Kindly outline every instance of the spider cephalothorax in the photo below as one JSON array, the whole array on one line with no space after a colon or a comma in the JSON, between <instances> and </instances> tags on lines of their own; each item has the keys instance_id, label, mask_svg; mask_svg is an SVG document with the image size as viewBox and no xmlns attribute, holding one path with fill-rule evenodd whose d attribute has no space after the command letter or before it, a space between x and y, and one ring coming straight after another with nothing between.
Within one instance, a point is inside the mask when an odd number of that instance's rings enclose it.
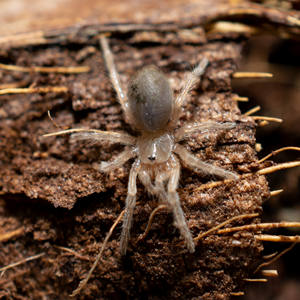
<instances>
[{"instance_id":1,"label":"spider cephalothorax","mask_svg":"<svg viewBox=\"0 0 300 300\"><path fill-rule=\"evenodd\" d=\"M163 72L154 66L147 66L138 71L132 78L129 87L127 97L123 92L106 38L102 36L101 44L112 83L124 112L141 134L138 138L125 134L86 129L76 129L66 130L47 135L59 135L71 132L76 139L97 142L107 141L124 144L128 146L113 162L101 162L100 171L107 173L121 166L129 159L136 158L130 172L128 184L128 192L126 200L126 211L124 216L123 227L121 235L120 246L121 253L125 255L130 235L130 231L136 199L136 182L137 176L149 193L158 196L161 202L169 207L174 216L174 222L185 242L187 249L191 252L196 251L192 235L187 225L177 192L180 170L180 159L188 165L198 168L208 173L215 174L221 177L231 179L238 179L238 176L233 173L201 161L178 143L188 135L196 131L213 129L226 130L236 127L235 123L220 123L209 121L202 123L187 124L175 130L179 117L181 107L189 91L199 79L208 64L208 59L203 59L197 67L189 74L186 84L178 96L174 99L171 87Z\"/></svg>"}]
</instances>

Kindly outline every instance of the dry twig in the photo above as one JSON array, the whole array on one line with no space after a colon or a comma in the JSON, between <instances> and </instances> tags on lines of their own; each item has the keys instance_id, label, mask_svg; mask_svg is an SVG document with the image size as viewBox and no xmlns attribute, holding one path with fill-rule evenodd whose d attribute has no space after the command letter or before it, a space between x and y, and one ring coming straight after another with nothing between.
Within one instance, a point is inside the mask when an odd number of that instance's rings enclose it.
<instances>
[{"instance_id":1,"label":"dry twig","mask_svg":"<svg viewBox=\"0 0 300 300\"><path fill-rule=\"evenodd\" d=\"M256 122L256 120L271 121L279 123L282 123L283 121L282 119L278 118L271 117L259 116L252 116L252 117Z\"/></svg>"},{"instance_id":2,"label":"dry twig","mask_svg":"<svg viewBox=\"0 0 300 300\"><path fill-rule=\"evenodd\" d=\"M263 278L264 279L258 278L260 279L255 279L245 278L244 281L249 282L267 282L267 279Z\"/></svg>"},{"instance_id":3,"label":"dry twig","mask_svg":"<svg viewBox=\"0 0 300 300\"><path fill-rule=\"evenodd\" d=\"M232 76L233 78L244 79L249 79L247 78L255 79L268 78L272 78L274 74L262 72L234 72Z\"/></svg>"},{"instance_id":4,"label":"dry twig","mask_svg":"<svg viewBox=\"0 0 300 300\"><path fill-rule=\"evenodd\" d=\"M91 259L78 253L73 250L66 247L65 247L54 245L55 248L68 252L79 258L83 260L85 260L89 261Z\"/></svg>"},{"instance_id":5,"label":"dry twig","mask_svg":"<svg viewBox=\"0 0 300 300\"><path fill-rule=\"evenodd\" d=\"M0 242L6 241L12 238L20 235L24 233L24 228L22 227L13 231L11 231L2 235L0 235Z\"/></svg>"},{"instance_id":6,"label":"dry twig","mask_svg":"<svg viewBox=\"0 0 300 300\"><path fill-rule=\"evenodd\" d=\"M298 242L294 242L292 245L277 255L271 260L267 262L263 263L257 267L257 268L254 272L255 275L262 267L269 265L273 262L277 260L279 258L284 254L292 249L297 243Z\"/></svg>"},{"instance_id":7,"label":"dry twig","mask_svg":"<svg viewBox=\"0 0 300 300\"><path fill-rule=\"evenodd\" d=\"M70 67L24 67L12 65L8 65L0 63L0 68L3 69L12 71L16 71L28 73L32 72L43 73L62 73L66 74L81 73L85 73L90 71L90 67L86 66Z\"/></svg>"},{"instance_id":8,"label":"dry twig","mask_svg":"<svg viewBox=\"0 0 300 300\"><path fill-rule=\"evenodd\" d=\"M246 116L248 116L260 110L261 107L259 106L257 106L251 109L245 113L243 114Z\"/></svg>"},{"instance_id":9,"label":"dry twig","mask_svg":"<svg viewBox=\"0 0 300 300\"><path fill-rule=\"evenodd\" d=\"M144 240L147 235L149 231L152 224L153 220L154 217L157 212L158 211L162 209L167 208L167 206L165 205L161 205L159 206L155 209L153 211L150 216L147 226L146 230L145 231L139 238L139 240Z\"/></svg>"},{"instance_id":10,"label":"dry twig","mask_svg":"<svg viewBox=\"0 0 300 300\"><path fill-rule=\"evenodd\" d=\"M29 84L30 83L26 80L22 80L24 81L14 82L15 83L0 84L0 90L5 89L20 88L25 86Z\"/></svg>"},{"instance_id":11,"label":"dry twig","mask_svg":"<svg viewBox=\"0 0 300 300\"><path fill-rule=\"evenodd\" d=\"M46 254L44 251L43 253L42 253L32 256L26 258L17 262L11 264L7 266L0 268L0 272L2 272L6 271L6 270L19 265L24 263L38 258Z\"/></svg>"},{"instance_id":12,"label":"dry twig","mask_svg":"<svg viewBox=\"0 0 300 300\"><path fill-rule=\"evenodd\" d=\"M300 237L298 236L281 236L283 235L278 236L274 235L261 234L259 235L255 235L254 237L258 240L262 241L275 242L300 242Z\"/></svg>"},{"instance_id":13,"label":"dry twig","mask_svg":"<svg viewBox=\"0 0 300 300\"><path fill-rule=\"evenodd\" d=\"M258 161L258 163L261 163L266 160L272 156L273 156L279 153L284 151L291 150L300 151L300 148L298 147L283 147L285 148L281 148L277 150L273 151L268 155Z\"/></svg>"},{"instance_id":14,"label":"dry twig","mask_svg":"<svg viewBox=\"0 0 300 300\"><path fill-rule=\"evenodd\" d=\"M236 220L247 218L251 218L259 216L259 214L257 213L253 214L247 214L236 216L224 222L205 232L200 234L195 238L194 237L194 241L199 240L204 237L220 228L233 221Z\"/></svg>"},{"instance_id":15,"label":"dry twig","mask_svg":"<svg viewBox=\"0 0 300 300\"><path fill-rule=\"evenodd\" d=\"M12 88L4 89L0 90L0 95L9 94L20 94L39 93L48 93L53 92L60 93L64 93L68 92L68 88L66 87L44 86L46 87L42 87L24 88Z\"/></svg>"},{"instance_id":16,"label":"dry twig","mask_svg":"<svg viewBox=\"0 0 300 300\"><path fill-rule=\"evenodd\" d=\"M276 256L278 252L276 252L271 254L263 256L261 257L264 259L269 259L275 256L275 254Z\"/></svg>"},{"instance_id":17,"label":"dry twig","mask_svg":"<svg viewBox=\"0 0 300 300\"><path fill-rule=\"evenodd\" d=\"M244 294L244 292L231 292L230 295L233 296L243 296Z\"/></svg>"},{"instance_id":18,"label":"dry twig","mask_svg":"<svg viewBox=\"0 0 300 300\"><path fill-rule=\"evenodd\" d=\"M283 192L283 189L279 190L270 191L270 197L275 196Z\"/></svg>"},{"instance_id":19,"label":"dry twig","mask_svg":"<svg viewBox=\"0 0 300 300\"><path fill-rule=\"evenodd\" d=\"M49 119L51 120L55 127L56 126L58 128L63 129L61 130L66 130L69 128L67 127L63 127L57 124L53 119L50 113L50 110L47 111Z\"/></svg>"},{"instance_id":20,"label":"dry twig","mask_svg":"<svg viewBox=\"0 0 300 300\"><path fill-rule=\"evenodd\" d=\"M278 271L276 270L260 270L258 273L261 275L271 277L277 277L278 275Z\"/></svg>"},{"instance_id":21,"label":"dry twig","mask_svg":"<svg viewBox=\"0 0 300 300\"><path fill-rule=\"evenodd\" d=\"M233 95L235 96L232 96L232 100L238 101L241 102L248 102L249 100L249 98L247 97L241 97L237 95Z\"/></svg>"},{"instance_id":22,"label":"dry twig","mask_svg":"<svg viewBox=\"0 0 300 300\"><path fill-rule=\"evenodd\" d=\"M277 171L295 167L300 166L300 162L287 162L289 163L284 163L262 169L252 173L248 173L241 175L240 174L240 179L243 179L255 174L260 175L264 175L276 172ZM205 184L201 186L194 190L200 190L212 188L220 186L223 184L226 184L233 181L232 179L227 179L225 180L212 182Z\"/></svg>"},{"instance_id":23,"label":"dry twig","mask_svg":"<svg viewBox=\"0 0 300 300\"><path fill-rule=\"evenodd\" d=\"M258 127L263 127L269 124L269 122L265 120L261 121L258 125L260 126Z\"/></svg>"},{"instance_id":24,"label":"dry twig","mask_svg":"<svg viewBox=\"0 0 300 300\"><path fill-rule=\"evenodd\" d=\"M103 243L99 253L97 256L95 261L87 276L84 280L80 281L79 286L73 292L70 296L71 297L73 297L77 295L86 284L90 278L100 259L107 243L113 232L115 228L123 216L126 211L126 209L124 209L120 214L114 223L111 227Z\"/></svg>"},{"instance_id":25,"label":"dry twig","mask_svg":"<svg viewBox=\"0 0 300 300\"><path fill-rule=\"evenodd\" d=\"M255 224L240 226L229 228L218 230L217 234L221 234L238 231L246 231L251 230L256 231L263 230L261 229L269 230L273 228L277 228L284 227L284 228L291 227L300 227L300 222L291 222L281 221L283 222L275 223L265 223Z\"/></svg>"}]
</instances>

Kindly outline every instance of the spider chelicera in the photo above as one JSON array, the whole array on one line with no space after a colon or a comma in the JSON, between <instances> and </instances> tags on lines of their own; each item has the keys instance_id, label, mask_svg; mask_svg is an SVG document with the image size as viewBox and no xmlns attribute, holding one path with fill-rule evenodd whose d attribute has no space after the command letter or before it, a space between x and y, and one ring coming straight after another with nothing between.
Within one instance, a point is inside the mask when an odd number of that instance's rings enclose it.
<instances>
[{"instance_id":1,"label":"spider chelicera","mask_svg":"<svg viewBox=\"0 0 300 300\"><path fill-rule=\"evenodd\" d=\"M178 143L191 133L203 130L228 130L233 128L237 125L231 122L227 123L219 123L212 121L201 123L188 124L176 129L182 105L188 93L204 72L208 63L208 59L204 58L194 70L189 73L184 87L175 100L172 90L168 81L162 71L153 65L144 67L133 76L129 85L127 97L123 92L113 59L106 37L101 37L100 42L111 81L124 112L141 134L140 136L134 137L124 133L120 133L90 129L71 129L45 135L52 136L73 133L74 139L90 141L94 143L108 141L112 143L119 143L129 146L111 162L102 162L100 166L100 172L108 173L121 166L130 159L136 157L130 172L128 184L128 191L126 201L126 210L123 221L123 225L120 242L120 252L125 255L130 236L130 232L136 200L137 189L136 184L137 176L150 194L158 196L162 204L167 205L174 215L174 222L186 244L187 249L191 252L195 252L195 246L191 232L187 224L177 191L180 172L180 160L190 166L200 169L205 172L229 179L238 179L238 175L204 162L200 160Z\"/></svg>"}]
</instances>

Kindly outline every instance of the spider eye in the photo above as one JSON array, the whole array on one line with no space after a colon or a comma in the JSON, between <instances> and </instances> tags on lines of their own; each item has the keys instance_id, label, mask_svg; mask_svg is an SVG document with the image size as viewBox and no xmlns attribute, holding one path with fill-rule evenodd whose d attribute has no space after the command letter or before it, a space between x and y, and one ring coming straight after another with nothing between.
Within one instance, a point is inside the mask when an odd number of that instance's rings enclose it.
<instances>
[{"instance_id":1,"label":"spider eye","mask_svg":"<svg viewBox=\"0 0 300 300\"><path fill-rule=\"evenodd\" d=\"M154 155L150 156L148 156L148 159L152 161L156 159L156 156Z\"/></svg>"}]
</instances>

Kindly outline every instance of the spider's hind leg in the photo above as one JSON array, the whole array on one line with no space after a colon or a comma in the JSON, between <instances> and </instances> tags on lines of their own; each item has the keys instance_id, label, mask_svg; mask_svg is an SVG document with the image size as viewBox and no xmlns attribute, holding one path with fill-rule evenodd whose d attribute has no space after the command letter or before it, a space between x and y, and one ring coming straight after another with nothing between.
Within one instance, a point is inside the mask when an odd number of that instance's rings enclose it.
<instances>
[{"instance_id":1,"label":"spider's hind leg","mask_svg":"<svg viewBox=\"0 0 300 300\"><path fill-rule=\"evenodd\" d=\"M173 155L171 155L172 165L172 169L170 175L168 186L168 192L167 203L171 208L173 212L174 218L174 222L176 226L179 230L182 237L185 241L187 249L192 253L195 251L195 246L192 235L189 229L185 218L184 213L181 207L179 197L176 191L178 185L180 170L180 165L178 159Z\"/></svg>"},{"instance_id":2,"label":"spider's hind leg","mask_svg":"<svg viewBox=\"0 0 300 300\"><path fill-rule=\"evenodd\" d=\"M174 149L174 152L179 155L179 156L186 164L190 166L195 167L209 174L213 174L221 177L227 179L236 180L240 179L238 178L240 177L232 172L225 170L222 168L216 167L212 165L199 160L196 156L192 154L186 149L182 146L178 144L177 143Z\"/></svg>"},{"instance_id":3,"label":"spider's hind leg","mask_svg":"<svg viewBox=\"0 0 300 300\"><path fill-rule=\"evenodd\" d=\"M182 208L181 207L179 198L178 194L176 190L178 184L180 169L180 165L178 161L175 156L171 155L171 162L172 168L157 175L155 179L155 185L152 184L148 171L143 170L139 173L139 177L141 181L146 188L149 193L153 195L155 194L159 197L163 204L166 204L173 213L174 217L174 222L175 226L179 229L181 235L184 239L188 249L191 253L195 251L195 247L191 233L187 225ZM164 186L164 182L169 179L168 188L168 192L166 192Z\"/></svg>"},{"instance_id":4,"label":"spider's hind leg","mask_svg":"<svg viewBox=\"0 0 300 300\"><path fill-rule=\"evenodd\" d=\"M141 162L138 158L134 163L130 172L128 184L128 192L127 197L125 202L126 204L126 208L125 206L126 211L123 220L123 226L120 241L120 250L121 254L126 254L127 247L130 236L130 231L132 223L134 208L135 208L136 198L137 189L136 186L136 179L139 172L141 166Z\"/></svg>"}]
</instances>

